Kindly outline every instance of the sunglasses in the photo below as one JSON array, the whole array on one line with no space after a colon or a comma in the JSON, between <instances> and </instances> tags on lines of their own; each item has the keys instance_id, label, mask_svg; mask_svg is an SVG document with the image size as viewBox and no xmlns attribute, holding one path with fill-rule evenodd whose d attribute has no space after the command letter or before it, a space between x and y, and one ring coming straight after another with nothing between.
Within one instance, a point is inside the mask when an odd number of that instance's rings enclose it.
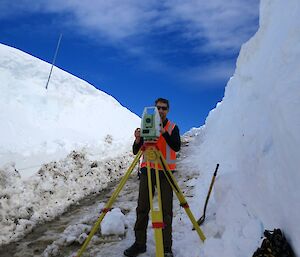
<instances>
[{"instance_id":1,"label":"sunglasses","mask_svg":"<svg viewBox=\"0 0 300 257\"><path fill-rule=\"evenodd\" d=\"M159 111L161 109L165 111L168 110L168 107L164 106L156 106Z\"/></svg>"}]
</instances>

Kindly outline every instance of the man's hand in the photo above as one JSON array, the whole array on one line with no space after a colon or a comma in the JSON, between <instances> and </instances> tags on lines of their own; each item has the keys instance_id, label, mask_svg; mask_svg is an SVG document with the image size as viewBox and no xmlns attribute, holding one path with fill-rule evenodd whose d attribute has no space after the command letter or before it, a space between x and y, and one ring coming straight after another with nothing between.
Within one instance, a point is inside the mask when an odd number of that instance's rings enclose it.
<instances>
[{"instance_id":1,"label":"man's hand","mask_svg":"<svg viewBox=\"0 0 300 257\"><path fill-rule=\"evenodd\" d=\"M136 128L135 132L134 133L135 138L135 142L137 145L140 141L141 138L140 131L141 133L140 128Z\"/></svg>"},{"instance_id":2,"label":"man's hand","mask_svg":"<svg viewBox=\"0 0 300 257\"><path fill-rule=\"evenodd\" d=\"M162 125L162 123L161 121L160 128L160 133L163 134L166 132L166 131Z\"/></svg>"}]
</instances>

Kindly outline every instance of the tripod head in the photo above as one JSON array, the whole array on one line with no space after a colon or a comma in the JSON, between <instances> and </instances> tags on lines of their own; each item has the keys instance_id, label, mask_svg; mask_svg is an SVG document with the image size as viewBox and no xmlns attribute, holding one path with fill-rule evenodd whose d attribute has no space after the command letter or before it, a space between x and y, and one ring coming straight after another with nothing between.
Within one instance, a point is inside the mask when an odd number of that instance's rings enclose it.
<instances>
[{"instance_id":1,"label":"tripod head","mask_svg":"<svg viewBox=\"0 0 300 257\"><path fill-rule=\"evenodd\" d=\"M161 123L161 119L157 108L155 106L153 107L145 107L143 113L141 123L141 135L144 139L144 141L156 141L160 135Z\"/></svg>"}]
</instances>

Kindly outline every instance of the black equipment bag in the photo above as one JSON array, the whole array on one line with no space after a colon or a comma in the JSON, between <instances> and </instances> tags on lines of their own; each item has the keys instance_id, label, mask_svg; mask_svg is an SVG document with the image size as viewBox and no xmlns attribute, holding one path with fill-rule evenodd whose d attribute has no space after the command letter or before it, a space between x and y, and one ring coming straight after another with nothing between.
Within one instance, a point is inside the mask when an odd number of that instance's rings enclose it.
<instances>
[{"instance_id":1,"label":"black equipment bag","mask_svg":"<svg viewBox=\"0 0 300 257\"><path fill-rule=\"evenodd\" d=\"M290 245L286 239L283 233L280 229L274 229L273 231L269 230L265 230L264 233L264 237L261 246L255 252L252 257L296 257Z\"/></svg>"}]
</instances>

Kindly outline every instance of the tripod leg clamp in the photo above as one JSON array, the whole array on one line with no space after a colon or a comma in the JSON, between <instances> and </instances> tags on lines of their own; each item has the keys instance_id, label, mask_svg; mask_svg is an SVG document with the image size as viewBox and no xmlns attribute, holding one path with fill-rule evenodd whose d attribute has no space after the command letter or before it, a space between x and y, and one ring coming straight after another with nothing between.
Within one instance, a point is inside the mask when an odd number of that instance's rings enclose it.
<instances>
[{"instance_id":1,"label":"tripod leg clamp","mask_svg":"<svg viewBox=\"0 0 300 257\"><path fill-rule=\"evenodd\" d=\"M162 230L165 226L164 222L152 222L152 226L154 229L157 228L162 228Z\"/></svg>"},{"instance_id":2,"label":"tripod leg clamp","mask_svg":"<svg viewBox=\"0 0 300 257\"><path fill-rule=\"evenodd\" d=\"M112 210L112 208L103 208L101 211L104 213L106 213Z\"/></svg>"},{"instance_id":3,"label":"tripod leg clamp","mask_svg":"<svg viewBox=\"0 0 300 257\"><path fill-rule=\"evenodd\" d=\"M184 208L189 208L189 206L187 202L183 203L181 203L180 206Z\"/></svg>"}]
</instances>

